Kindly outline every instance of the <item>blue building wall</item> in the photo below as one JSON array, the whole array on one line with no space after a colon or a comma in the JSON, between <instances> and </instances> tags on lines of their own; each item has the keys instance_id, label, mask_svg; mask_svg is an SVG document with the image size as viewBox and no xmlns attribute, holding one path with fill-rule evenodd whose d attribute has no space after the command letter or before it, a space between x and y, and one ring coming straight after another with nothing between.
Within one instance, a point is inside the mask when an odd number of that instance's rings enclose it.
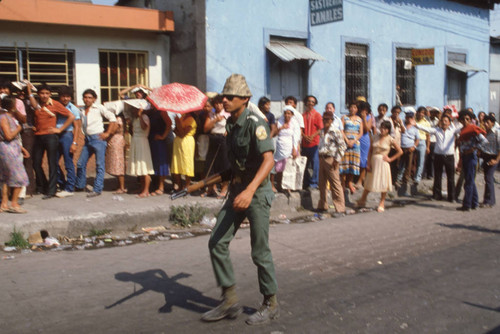
<instances>
[{"instance_id":1,"label":"blue building wall","mask_svg":"<svg viewBox=\"0 0 500 334\"><path fill-rule=\"evenodd\" d=\"M340 107L345 105L344 51L346 42L357 42L369 45L369 102L374 106L383 102L392 105L395 101L395 65L396 47L435 48L435 65L416 66L416 105L443 106L446 102L446 67L448 51L467 53L467 64L489 71L489 11L444 0L343 0L344 21L309 27L309 2L304 0L264 0L240 1L206 0L206 57L207 91L221 91L225 80L230 73L237 72L245 75L256 100L261 96L268 94L268 74L266 68L266 46L270 34L308 39L308 46L328 60L314 63L309 72L309 93L317 95L320 110L327 101L333 101ZM489 78L486 72L470 72L467 82L466 105L478 110L488 110Z\"/></svg>"}]
</instances>

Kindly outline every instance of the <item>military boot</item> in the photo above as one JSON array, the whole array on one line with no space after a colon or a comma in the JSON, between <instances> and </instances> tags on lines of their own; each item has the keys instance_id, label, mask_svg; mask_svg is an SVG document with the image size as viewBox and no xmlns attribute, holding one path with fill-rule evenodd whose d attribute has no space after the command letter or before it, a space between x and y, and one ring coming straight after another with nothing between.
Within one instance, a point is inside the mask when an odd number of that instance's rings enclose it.
<instances>
[{"instance_id":1,"label":"military boot","mask_svg":"<svg viewBox=\"0 0 500 334\"><path fill-rule=\"evenodd\" d=\"M278 318L280 314L279 305L277 299L275 295L265 296L262 305L259 310L250 316L245 322L249 325L259 325L268 323L270 320Z\"/></svg>"},{"instance_id":2,"label":"military boot","mask_svg":"<svg viewBox=\"0 0 500 334\"><path fill-rule=\"evenodd\" d=\"M218 306L202 315L202 320L209 322L217 321L227 317L233 319L242 313L242 308L239 304L237 294L236 296L235 286L232 286L228 288L223 288L222 294L223 300Z\"/></svg>"}]
</instances>

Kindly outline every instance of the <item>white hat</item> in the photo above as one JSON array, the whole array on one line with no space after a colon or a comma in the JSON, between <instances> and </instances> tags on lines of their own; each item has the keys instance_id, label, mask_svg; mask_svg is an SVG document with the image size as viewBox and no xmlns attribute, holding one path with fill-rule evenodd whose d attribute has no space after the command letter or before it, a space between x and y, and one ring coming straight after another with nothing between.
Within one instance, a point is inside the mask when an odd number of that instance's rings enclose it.
<instances>
[{"instance_id":1,"label":"white hat","mask_svg":"<svg viewBox=\"0 0 500 334\"><path fill-rule=\"evenodd\" d=\"M131 90L132 93L137 93L135 92L141 91L145 94L147 95L151 92L150 91L142 87L137 87Z\"/></svg>"},{"instance_id":2,"label":"white hat","mask_svg":"<svg viewBox=\"0 0 500 334\"><path fill-rule=\"evenodd\" d=\"M287 110L291 111L293 114L296 114L297 110L291 106L290 105L286 105L283 110L283 113Z\"/></svg>"}]
</instances>

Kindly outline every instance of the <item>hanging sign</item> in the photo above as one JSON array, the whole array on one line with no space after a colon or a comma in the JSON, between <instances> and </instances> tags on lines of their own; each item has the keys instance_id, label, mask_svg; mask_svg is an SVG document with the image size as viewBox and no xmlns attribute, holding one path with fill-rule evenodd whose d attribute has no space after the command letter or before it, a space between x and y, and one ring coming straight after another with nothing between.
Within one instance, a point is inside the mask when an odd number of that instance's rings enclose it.
<instances>
[{"instance_id":1,"label":"hanging sign","mask_svg":"<svg viewBox=\"0 0 500 334\"><path fill-rule=\"evenodd\" d=\"M343 0L310 0L310 20L312 26L324 24L343 20Z\"/></svg>"},{"instance_id":2,"label":"hanging sign","mask_svg":"<svg viewBox=\"0 0 500 334\"><path fill-rule=\"evenodd\" d=\"M429 48L427 49L412 49L411 53L412 61L412 62L414 66L421 65L434 65L434 48Z\"/></svg>"}]
</instances>

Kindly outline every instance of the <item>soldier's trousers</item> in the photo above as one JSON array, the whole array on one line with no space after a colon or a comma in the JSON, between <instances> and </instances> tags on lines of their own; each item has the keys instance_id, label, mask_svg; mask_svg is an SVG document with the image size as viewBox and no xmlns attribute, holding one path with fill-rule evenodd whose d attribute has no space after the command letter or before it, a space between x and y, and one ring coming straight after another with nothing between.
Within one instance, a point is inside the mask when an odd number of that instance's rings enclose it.
<instances>
[{"instance_id":1,"label":"soldier's trousers","mask_svg":"<svg viewBox=\"0 0 500 334\"><path fill-rule=\"evenodd\" d=\"M275 295L277 290L277 285L274 266L268 240L269 232L269 220L271 203L274 196L269 187L260 187L256 192L248 209L242 212L238 212L234 211L232 206L234 197L230 196L221 210L218 216L217 222L212 232L209 242L209 247L213 269L218 285L224 288L235 285L235 278L229 252L229 245L245 217L247 217L250 223L251 243L251 256L254 263L258 269L258 277L260 292L264 295Z\"/></svg>"}]
</instances>

